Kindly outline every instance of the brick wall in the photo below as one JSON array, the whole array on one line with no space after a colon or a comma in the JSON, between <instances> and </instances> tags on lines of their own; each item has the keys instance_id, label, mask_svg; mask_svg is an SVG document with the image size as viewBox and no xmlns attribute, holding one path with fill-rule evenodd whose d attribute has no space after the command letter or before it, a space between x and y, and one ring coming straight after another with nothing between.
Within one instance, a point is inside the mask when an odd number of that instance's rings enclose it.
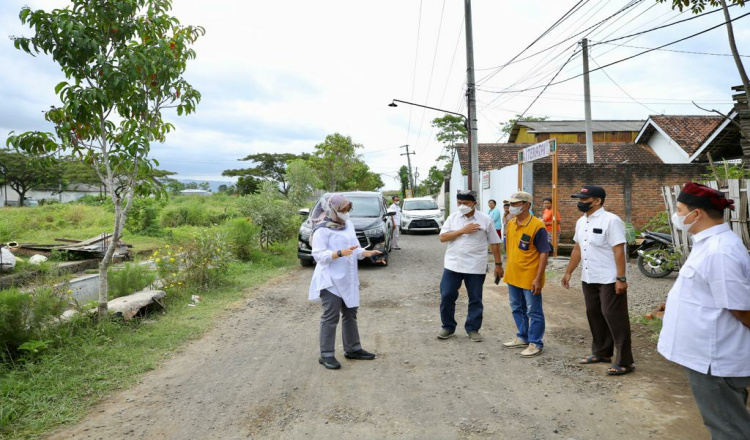
<instances>
[{"instance_id":1,"label":"brick wall","mask_svg":"<svg viewBox=\"0 0 750 440\"><path fill-rule=\"evenodd\" d=\"M696 180L705 170L706 166L702 164L644 164L622 165L600 164L560 164L558 171L558 191L562 233L561 237L565 241L572 240L576 221L581 215L577 208L577 200L570 198L571 194L579 192L583 185L589 184L603 186L607 193L605 208L626 220L628 208L625 197L629 191L630 199L629 213L631 221L636 229L640 230L652 217L665 209L661 190L661 186L683 184L688 181ZM533 167L534 177L534 213L541 212L542 202L545 197L551 197L552 164L544 163L535 163Z\"/></svg>"}]
</instances>

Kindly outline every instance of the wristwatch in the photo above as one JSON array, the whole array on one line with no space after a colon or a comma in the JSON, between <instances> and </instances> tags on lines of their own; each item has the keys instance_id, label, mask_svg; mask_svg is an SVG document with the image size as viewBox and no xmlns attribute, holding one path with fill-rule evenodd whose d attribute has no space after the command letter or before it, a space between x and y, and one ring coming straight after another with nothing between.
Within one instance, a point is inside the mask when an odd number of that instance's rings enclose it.
<instances>
[{"instance_id":1,"label":"wristwatch","mask_svg":"<svg viewBox=\"0 0 750 440\"><path fill-rule=\"evenodd\" d=\"M625 277L617 277L616 280L620 282L627 282L627 278Z\"/></svg>"},{"instance_id":2,"label":"wristwatch","mask_svg":"<svg viewBox=\"0 0 750 440\"><path fill-rule=\"evenodd\" d=\"M337 252L336 252L338 257L342 257L342 253L341 250L337 250Z\"/></svg>"},{"instance_id":3,"label":"wristwatch","mask_svg":"<svg viewBox=\"0 0 750 440\"><path fill-rule=\"evenodd\" d=\"M495 264L494 262L495 266L499 266L502 267L502 263L500 262L495 262Z\"/></svg>"}]
</instances>

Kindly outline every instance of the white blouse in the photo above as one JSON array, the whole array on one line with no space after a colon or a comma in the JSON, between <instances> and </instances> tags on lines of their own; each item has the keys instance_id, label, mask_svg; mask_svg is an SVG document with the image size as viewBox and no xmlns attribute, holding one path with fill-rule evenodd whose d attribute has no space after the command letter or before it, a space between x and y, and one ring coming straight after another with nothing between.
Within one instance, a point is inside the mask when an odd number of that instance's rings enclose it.
<instances>
[{"instance_id":1,"label":"white blouse","mask_svg":"<svg viewBox=\"0 0 750 440\"><path fill-rule=\"evenodd\" d=\"M313 275L309 291L309 301L320 301L320 291L324 289L342 298L348 308L358 307L360 301L359 294L358 261L364 258L363 254L364 250L360 245L357 239L354 227L351 221L347 221L344 230L335 230L324 227L314 232L312 242L312 255L317 263ZM334 260L332 256L333 252L346 249L358 245L350 257L340 257Z\"/></svg>"}]
</instances>

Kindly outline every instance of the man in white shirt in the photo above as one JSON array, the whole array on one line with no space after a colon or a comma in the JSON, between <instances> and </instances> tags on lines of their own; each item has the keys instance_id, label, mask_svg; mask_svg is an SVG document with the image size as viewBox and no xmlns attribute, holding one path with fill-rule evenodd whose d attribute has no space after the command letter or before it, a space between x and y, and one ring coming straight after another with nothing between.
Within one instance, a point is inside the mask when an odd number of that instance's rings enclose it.
<instances>
[{"instance_id":1,"label":"man in white shirt","mask_svg":"<svg viewBox=\"0 0 750 440\"><path fill-rule=\"evenodd\" d=\"M674 226L692 235L692 250L668 296L658 350L665 358L684 367L694 396L704 422L713 439L750 439L750 414L747 409L748 391L750 384L750 257L740 238L723 220L725 208L734 209L733 202L718 191L695 183L687 183L679 195L675 214L671 217Z\"/></svg>"},{"instance_id":2,"label":"man in white shirt","mask_svg":"<svg viewBox=\"0 0 750 440\"><path fill-rule=\"evenodd\" d=\"M495 261L494 274L497 279L504 276L499 245L501 241L497 233L492 220L488 215L476 209L477 201L475 192L458 190L458 210L449 216L444 223L440 233L440 241L449 243L444 260L444 270L440 285L441 302L440 309L442 328L437 337L441 339L447 339L455 335L457 324L455 320L455 305L462 282L466 288L469 300L465 329L471 341L480 342L484 339L479 332L482 324L483 312L482 295L485 278L487 271L487 248L489 244Z\"/></svg>"},{"instance_id":3,"label":"man in white shirt","mask_svg":"<svg viewBox=\"0 0 750 440\"><path fill-rule=\"evenodd\" d=\"M389 212L395 212L396 214L391 217L393 224L394 230L392 240L392 249L396 250L400 250L399 243L400 229L401 213L401 209L399 205L400 199L398 195L393 197L392 202L388 209Z\"/></svg>"},{"instance_id":4,"label":"man in white shirt","mask_svg":"<svg viewBox=\"0 0 750 440\"><path fill-rule=\"evenodd\" d=\"M572 274L581 262L583 262L581 278L587 316L592 336L592 353L579 360L580 364L590 364L602 362L611 362L615 346L617 350L617 359L605 373L609 375L623 375L635 370L632 349L630 322L627 300L626 260L625 253L626 236L625 225L617 215L606 211L603 207L607 192L600 186L588 185L571 197L579 199L578 209L585 214L577 221L574 238L575 244L562 284L566 289L570 288L569 282Z\"/></svg>"}]
</instances>

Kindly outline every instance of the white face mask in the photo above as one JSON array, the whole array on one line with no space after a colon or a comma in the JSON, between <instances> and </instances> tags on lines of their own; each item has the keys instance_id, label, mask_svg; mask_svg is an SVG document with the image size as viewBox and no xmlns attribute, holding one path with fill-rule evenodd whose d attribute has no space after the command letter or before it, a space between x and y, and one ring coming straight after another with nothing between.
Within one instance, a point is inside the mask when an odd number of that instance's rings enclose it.
<instances>
[{"instance_id":1,"label":"white face mask","mask_svg":"<svg viewBox=\"0 0 750 440\"><path fill-rule=\"evenodd\" d=\"M475 208L465 205L461 204L458 208L460 213L463 215L466 215L470 213Z\"/></svg>"},{"instance_id":2,"label":"white face mask","mask_svg":"<svg viewBox=\"0 0 750 440\"><path fill-rule=\"evenodd\" d=\"M337 217L342 221L345 222L350 219L350 215L347 211L347 213L336 212Z\"/></svg>"},{"instance_id":3,"label":"white face mask","mask_svg":"<svg viewBox=\"0 0 750 440\"><path fill-rule=\"evenodd\" d=\"M688 224L684 222L687 216L691 214L692 212L684 216L680 216L676 211L671 218L672 223L679 229L685 232L689 232L689 229L694 225L696 221Z\"/></svg>"},{"instance_id":4,"label":"white face mask","mask_svg":"<svg viewBox=\"0 0 750 440\"><path fill-rule=\"evenodd\" d=\"M522 212L523 208L522 206L510 206L509 209L509 213L512 215L516 216L520 214Z\"/></svg>"}]
</instances>

